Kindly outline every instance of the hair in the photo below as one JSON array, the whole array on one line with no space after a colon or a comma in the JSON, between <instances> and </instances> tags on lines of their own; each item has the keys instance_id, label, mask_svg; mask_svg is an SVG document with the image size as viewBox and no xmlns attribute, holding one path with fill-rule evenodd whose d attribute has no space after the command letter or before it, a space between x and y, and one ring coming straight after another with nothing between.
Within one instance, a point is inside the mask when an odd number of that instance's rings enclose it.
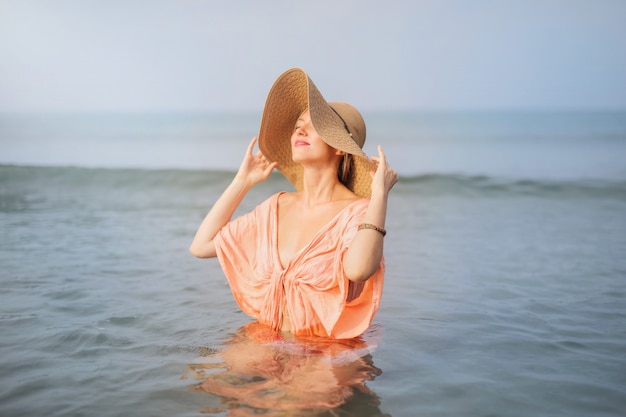
<instances>
[{"instance_id":1,"label":"hair","mask_svg":"<svg viewBox=\"0 0 626 417\"><path fill-rule=\"evenodd\" d=\"M339 163L337 172L339 181L344 185L349 188L351 184L354 174L355 169L353 155L348 153L345 153Z\"/></svg>"}]
</instances>

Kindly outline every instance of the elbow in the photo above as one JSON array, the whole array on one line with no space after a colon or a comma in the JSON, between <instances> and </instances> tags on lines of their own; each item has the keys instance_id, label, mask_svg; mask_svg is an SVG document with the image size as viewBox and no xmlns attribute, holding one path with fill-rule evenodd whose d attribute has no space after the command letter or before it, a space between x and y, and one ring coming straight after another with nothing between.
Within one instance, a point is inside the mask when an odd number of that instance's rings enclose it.
<instances>
[{"instance_id":1,"label":"elbow","mask_svg":"<svg viewBox=\"0 0 626 417\"><path fill-rule=\"evenodd\" d=\"M375 273L377 268L369 268L367 269L344 269L344 275L351 281L357 283L362 283L370 279Z\"/></svg>"},{"instance_id":2,"label":"elbow","mask_svg":"<svg viewBox=\"0 0 626 417\"><path fill-rule=\"evenodd\" d=\"M359 247L350 247L344 256L343 261L343 270L344 276L353 282L362 283L371 278L382 264L383 254L382 249L382 245L376 247L373 249L362 249Z\"/></svg>"},{"instance_id":3,"label":"elbow","mask_svg":"<svg viewBox=\"0 0 626 417\"><path fill-rule=\"evenodd\" d=\"M355 252L351 252L344 257L343 270L345 277L356 283L362 283L370 279L376 272L381 265L382 257L382 253L371 256L355 256Z\"/></svg>"},{"instance_id":4,"label":"elbow","mask_svg":"<svg viewBox=\"0 0 626 417\"><path fill-rule=\"evenodd\" d=\"M192 253L190 254L196 257L201 258L200 254L196 246L192 244L189 248L189 252Z\"/></svg>"},{"instance_id":5,"label":"elbow","mask_svg":"<svg viewBox=\"0 0 626 417\"><path fill-rule=\"evenodd\" d=\"M205 246L202 246L192 243L189 248L189 252L194 256L198 258L210 258L218 256L215 251L214 245L210 244Z\"/></svg>"},{"instance_id":6,"label":"elbow","mask_svg":"<svg viewBox=\"0 0 626 417\"><path fill-rule=\"evenodd\" d=\"M348 276L348 279L353 282L358 283L363 283L367 281L371 276L371 275L369 276L362 276L354 277Z\"/></svg>"}]
</instances>

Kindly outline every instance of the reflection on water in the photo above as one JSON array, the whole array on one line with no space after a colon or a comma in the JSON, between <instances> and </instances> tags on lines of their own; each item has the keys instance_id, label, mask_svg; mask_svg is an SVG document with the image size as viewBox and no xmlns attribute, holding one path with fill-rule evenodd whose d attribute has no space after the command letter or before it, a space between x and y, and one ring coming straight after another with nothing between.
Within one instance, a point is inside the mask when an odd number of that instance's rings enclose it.
<instances>
[{"instance_id":1,"label":"reflection on water","mask_svg":"<svg viewBox=\"0 0 626 417\"><path fill-rule=\"evenodd\" d=\"M290 415L307 416L342 415L378 416L383 415L379 409L380 401L376 394L366 386L366 381L371 381L383 372L373 365L371 353L376 348L377 328L372 329L360 338L347 340L309 339L287 337L253 321L245 325L232 335L231 339L218 349L207 349L197 363L187 365L191 376L200 382L192 387L194 391L212 394L220 398L221 407L203 409L204 413L221 413L228 412L228 416L265 415L279 416Z\"/></svg>"}]
</instances>

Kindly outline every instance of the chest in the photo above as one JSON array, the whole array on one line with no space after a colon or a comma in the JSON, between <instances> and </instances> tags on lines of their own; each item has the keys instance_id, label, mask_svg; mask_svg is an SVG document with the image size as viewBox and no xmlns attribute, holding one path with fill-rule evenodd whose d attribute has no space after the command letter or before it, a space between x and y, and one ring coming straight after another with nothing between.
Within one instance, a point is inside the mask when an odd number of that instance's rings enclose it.
<instances>
[{"instance_id":1,"label":"chest","mask_svg":"<svg viewBox=\"0 0 626 417\"><path fill-rule=\"evenodd\" d=\"M294 256L298 252L311 243L320 232L326 231L343 207L334 205L327 207L319 207L315 209L307 209L291 207L284 207L279 209L278 214L278 236L277 245L281 264L285 267Z\"/></svg>"}]
</instances>

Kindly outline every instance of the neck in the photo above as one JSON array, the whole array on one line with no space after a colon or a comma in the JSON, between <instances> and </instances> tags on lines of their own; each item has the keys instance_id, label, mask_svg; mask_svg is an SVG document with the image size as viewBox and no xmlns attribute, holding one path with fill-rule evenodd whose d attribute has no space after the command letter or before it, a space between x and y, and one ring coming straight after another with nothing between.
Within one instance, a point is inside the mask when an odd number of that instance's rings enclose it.
<instances>
[{"instance_id":1,"label":"neck","mask_svg":"<svg viewBox=\"0 0 626 417\"><path fill-rule=\"evenodd\" d=\"M344 187L338 179L335 168L319 170L321 169L304 168L302 196L305 204L312 206L329 202L335 200Z\"/></svg>"}]
</instances>

